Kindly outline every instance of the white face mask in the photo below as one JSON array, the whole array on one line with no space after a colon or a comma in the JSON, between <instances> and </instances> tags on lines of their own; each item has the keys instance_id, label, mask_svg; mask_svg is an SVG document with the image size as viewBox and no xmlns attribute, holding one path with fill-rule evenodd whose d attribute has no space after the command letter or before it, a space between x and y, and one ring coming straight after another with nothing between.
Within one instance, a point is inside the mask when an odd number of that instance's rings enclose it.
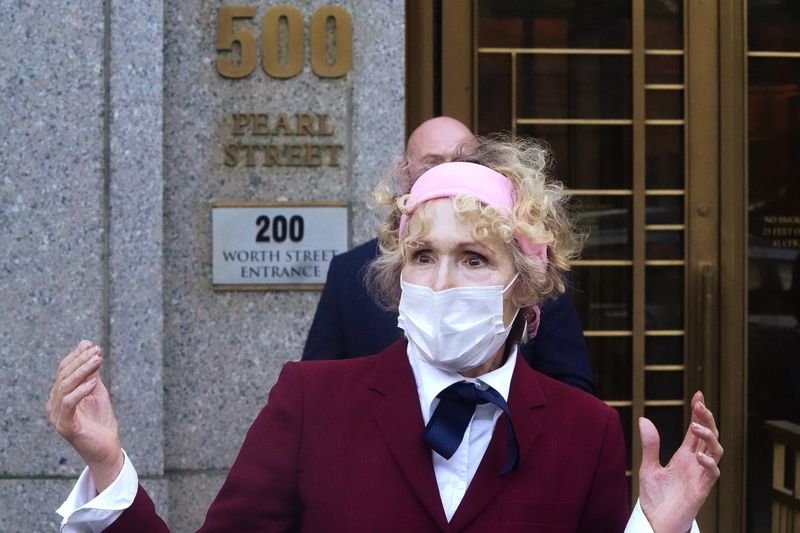
<instances>
[{"instance_id":1,"label":"white face mask","mask_svg":"<svg viewBox=\"0 0 800 533\"><path fill-rule=\"evenodd\" d=\"M498 286L459 287L436 292L427 287L411 284L401 280L402 291L399 306L398 326L404 330L409 342L417 346L421 358L431 365L450 372L466 372L488 361L506 341L512 326L505 327L503 319L503 295L516 279L518 273L506 287Z\"/></svg>"}]
</instances>

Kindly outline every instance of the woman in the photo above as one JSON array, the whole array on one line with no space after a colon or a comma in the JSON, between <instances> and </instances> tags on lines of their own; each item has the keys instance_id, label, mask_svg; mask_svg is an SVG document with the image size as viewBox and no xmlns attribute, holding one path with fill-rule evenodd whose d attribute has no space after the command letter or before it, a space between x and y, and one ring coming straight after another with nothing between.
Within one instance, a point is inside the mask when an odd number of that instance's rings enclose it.
<instances>
[{"instance_id":1,"label":"woman","mask_svg":"<svg viewBox=\"0 0 800 533\"><path fill-rule=\"evenodd\" d=\"M622 531L628 518L623 437L616 412L592 397L534 372L516 358L516 342L535 331L538 304L563 290L562 274L579 246L565 214L563 189L545 176L547 152L533 142L481 138L468 155L430 169L396 203L388 193L381 196L392 205L381 233L382 255L371 268L370 281L385 305L397 307L406 338L376 356L360 359L287 364L249 433L226 481L209 512L202 531ZM90 465L62 511L67 515L97 488L122 511L93 516L98 531L165 531L119 444L114 414L98 373L101 349L84 341L61 362L48 406L50 421ZM665 470L658 463L658 434L647 420L640 423L644 448L640 500L629 525L630 531L672 531L686 532L718 476L717 462L722 454L714 421L699 392L692 400L692 424L683 444Z\"/></svg>"}]
</instances>

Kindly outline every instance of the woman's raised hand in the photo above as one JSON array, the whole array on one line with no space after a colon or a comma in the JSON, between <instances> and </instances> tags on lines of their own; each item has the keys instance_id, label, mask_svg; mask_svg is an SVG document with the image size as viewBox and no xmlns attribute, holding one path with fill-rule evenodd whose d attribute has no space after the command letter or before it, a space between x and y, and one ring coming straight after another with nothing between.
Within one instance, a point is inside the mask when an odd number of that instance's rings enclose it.
<instances>
[{"instance_id":1,"label":"woman's raised hand","mask_svg":"<svg viewBox=\"0 0 800 533\"><path fill-rule=\"evenodd\" d=\"M60 362L46 407L48 419L60 435L71 444L89 467L92 478L98 491L102 491L114 481L122 468L124 460L119 439L117 423L108 392L101 379L99 369L102 363L102 349L90 341L82 340L75 349Z\"/></svg>"},{"instance_id":2,"label":"woman's raised hand","mask_svg":"<svg viewBox=\"0 0 800 533\"><path fill-rule=\"evenodd\" d=\"M692 420L683 442L666 467L661 466L659 460L659 435L654 425L647 418L640 418L639 425L643 450L640 471L640 505L655 532L688 532L694 519L720 474L718 464L724 450L718 441L719 435L712 412L705 406L702 392L696 392L692 399Z\"/></svg>"}]
</instances>

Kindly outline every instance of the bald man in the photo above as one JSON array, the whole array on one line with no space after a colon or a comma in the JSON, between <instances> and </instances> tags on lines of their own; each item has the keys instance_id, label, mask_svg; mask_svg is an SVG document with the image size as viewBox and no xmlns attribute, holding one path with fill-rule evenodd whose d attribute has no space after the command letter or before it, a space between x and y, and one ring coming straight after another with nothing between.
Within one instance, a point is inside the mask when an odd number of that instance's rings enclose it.
<instances>
[{"instance_id":1,"label":"bald man","mask_svg":"<svg viewBox=\"0 0 800 533\"><path fill-rule=\"evenodd\" d=\"M413 131L407 142L405 163L405 172L401 174L400 178L403 191L409 191L414 181L426 169L432 166L449 161L456 148L463 143L470 141L473 137L472 131L458 120L448 117L442 116L427 120Z\"/></svg>"},{"instance_id":2,"label":"bald man","mask_svg":"<svg viewBox=\"0 0 800 533\"><path fill-rule=\"evenodd\" d=\"M377 239L373 239L333 258L303 352L303 360L355 358L381 352L401 336L402 332L397 326L397 313L380 309L366 291L363 278L367 264L379 254ZM589 392L594 392L582 325L572 304L571 295L567 293L543 305L540 324L536 337L521 347L519 352L533 368L551 377ZM473 134L464 124L450 117L436 117L425 122L413 131L407 143L405 163L399 177L403 191L408 191L416 178L427 168L450 160L455 149L472 138Z\"/></svg>"}]
</instances>

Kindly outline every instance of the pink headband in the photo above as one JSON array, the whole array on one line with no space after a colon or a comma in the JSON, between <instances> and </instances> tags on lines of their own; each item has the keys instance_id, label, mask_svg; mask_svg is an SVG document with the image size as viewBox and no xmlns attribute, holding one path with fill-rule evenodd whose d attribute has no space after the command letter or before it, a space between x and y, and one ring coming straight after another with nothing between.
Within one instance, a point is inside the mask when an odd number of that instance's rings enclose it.
<instances>
[{"instance_id":1,"label":"pink headband","mask_svg":"<svg viewBox=\"0 0 800 533\"><path fill-rule=\"evenodd\" d=\"M484 204L511 212L514 206L513 189L511 182L503 175L487 167L478 164L466 162L450 162L435 166L420 176L411 189L410 196L405 204L406 212L401 217L399 225L399 238L402 239L409 217L421 204L434 199L453 197L463 194L476 198ZM547 262L547 245L530 242L526 237L515 235L521 250L530 259L537 260L544 266Z\"/></svg>"}]
</instances>

